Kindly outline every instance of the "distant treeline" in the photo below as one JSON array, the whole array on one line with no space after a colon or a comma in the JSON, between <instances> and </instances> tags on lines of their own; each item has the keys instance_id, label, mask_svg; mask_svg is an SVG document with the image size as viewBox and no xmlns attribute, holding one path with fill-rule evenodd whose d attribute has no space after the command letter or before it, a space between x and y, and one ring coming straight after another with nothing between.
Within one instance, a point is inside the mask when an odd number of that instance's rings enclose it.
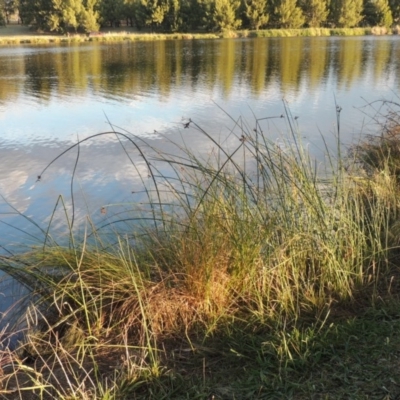
<instances>
[{"instance_id":1,"label":"distant treeline","mask_svg":"<svg viewBox=\"0 0 400 400\"><path fill-rule=\"evenodd\" d=\"M34 0L0 0L0 22L6 24L11 15L18 15L21 23L31 25L44 31L60 32L77 31L91 32L96 31L101 27L115 27L123 24L140 29L144 28L167 32L180 32L201 30L216 31L242 29L283 28L320 27L390 26L400 22L400 0L394 0Z\"/></svg>"}]
</instances>

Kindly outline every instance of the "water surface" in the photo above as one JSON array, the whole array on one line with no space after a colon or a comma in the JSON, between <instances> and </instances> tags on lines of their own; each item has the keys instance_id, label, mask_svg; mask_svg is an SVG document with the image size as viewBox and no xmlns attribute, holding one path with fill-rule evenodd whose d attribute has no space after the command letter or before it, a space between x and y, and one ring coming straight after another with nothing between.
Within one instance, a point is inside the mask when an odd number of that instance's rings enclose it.
<instances>
[{"instance_id":1,"label":"water surface","mask_svg":"<svg viewBox=\"0 0 400 400\"><path fill-rule=\"evenodd\" d=\"M228 114L235 120L241 116L252 126L255 118L278 116L284 113L284 99L294 117L304 141L319 157L323 153L321 133L329 145L334 145L336 126L335 105L341 105L341 135L344 143L350 143L363 132L373 131L374 126L370 124L372 111L366 108L366 114L357 109L369 102L383 97L393 99L398 92L400 72L400 41L398 37L353 37L349 38L261 38L257 39L164 41L108 44L99 43L6 47L0 48L0 193L4 198L0 203L0 245L10 251L17 244L32 245L41 241L59 194L63 195L68 212L71 212L71 178L78 155L78 147L55 162L38 181L37 177L50 161L78 140L100 132L118 130L131 133L166 151L175 152L169 141L184 141L193 151L208 155L211 143L195 129L182 129L189 117L227 146L233 146L237 138L228 135L233 123ZM79 147L79 160L73 181L76 220L82 222L89 215L98 222L110 217L99 212L104 206L126 204L138 200L136 193L140 188L141 182L136 169L130 164L120 143L114 135L107 135L86 142ZM268 137L274 140L288 132L285 119L271 121L266 128ZM142 172L148 167L129 144L128 150ZM61 216L53 224L54 230L66 223ZM22 239L20 229L29 232ZM28 217L15 216L17 211Z\"/></svg>"}]
</instances>

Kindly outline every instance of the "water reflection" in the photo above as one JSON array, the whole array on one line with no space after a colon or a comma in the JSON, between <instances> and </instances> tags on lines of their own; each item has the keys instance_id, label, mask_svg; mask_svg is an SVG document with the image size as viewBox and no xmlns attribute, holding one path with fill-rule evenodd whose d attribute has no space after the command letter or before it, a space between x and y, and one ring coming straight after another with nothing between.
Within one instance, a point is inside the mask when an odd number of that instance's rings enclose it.
<instances>
[{"instance_id":1,"label":"water reflection","mask_svg":"<svg viewBox=\"0 0 400 400\"><path fill-rule=\"evenodd\" d=\"M277 77L283 94L288 91L298 90L303 81L314 90L328 76L329 71L334 74L337 89L350 87L358 80L364 79L369 65L373 65L374 77L378 80L390 67L399 70L399 41L395 39L380 40L353 38L342 39L301 38L239 40L199 41L160 41L145 43L121 43L112 45L96 44L85 44L64 46L66 51L55 51L51 48L43 51L17 54L10 58L4 50L0 51L0 102L12 101L22 93L44 102L50 102L53 96L82 96L89 92L119 95L153 90L163 97L173 96L175 87L188 84L195 88L205 83L209 91L219 87L225 97L231 96L236 82L245 76L253 95L258 95L267 90L272 77Z\"/></svg>"},{"instance_id":2,"label":"water reflection","mask_svg":"<svg viewBox=\"0 0 400 400\"><path fill-rule=\"evenodd\" d=\"M34 47L0 48L0 193L21 210L45 222L58 194L69 196L69 182L76 155L65 157L49 171L48 186L35 184L36 176L53 157L77 140L97 132L114 129L109 122L137 135L155 140L164 148L163 134L178 140L181 134L195 151L206 152L210 150L203 137L182 129L182 118L191 117L223 141L222 129L232 123L228 116L221 120L221 113L214 101L236 118L244 112L261 117L282 114L282 98L286 98L294 114L300 116L300 127L307 142L318 148L319 130L327 134L326 142L330 143L329 133L333 131L335 98L343 108L343 138L356 131L353 107L361 98L389 94L399 89L400 63L400 41L396 38L301 38L288 38L194 41L163 41L107 44L97 43ZM111 201L132 201L132 173L124 181L120 171L126 171L126 159L122 157L120 144L101 139L91 146L93 152L81 157L79 168L80 184L94 210ZM285 126L269 126L271 139L285 130ZM115 192L109 192L112 183Z\"/></svg>"},{"instance_id":3,"label":"water reflection","mask_svg":"<svg viewBox=\"0 0 400 400\"><path fill-rule=\"evenodd\" d=\"M384 77L388 77L390 70L391 65L390 60L392 56L393 52L393 47L394 43L387 41L382 41L379 45L372 47L372 53L370 57L374 60L374 79L375 83Z\"/></svg>"}]
</instances>

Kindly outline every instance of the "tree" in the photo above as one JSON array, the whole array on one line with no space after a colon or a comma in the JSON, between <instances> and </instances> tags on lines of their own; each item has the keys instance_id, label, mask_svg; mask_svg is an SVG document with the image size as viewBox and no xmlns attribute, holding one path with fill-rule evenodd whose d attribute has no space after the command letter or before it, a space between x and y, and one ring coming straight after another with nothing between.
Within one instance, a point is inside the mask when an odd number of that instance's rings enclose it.
<instances>
[{"instance_id":1,"label":"tree","mask_svg":"<svg viewBox=\"0 0 400 400\"><path fill-rule=\"evenodd\" d=\"M205 28L212 31L219 31L237 29L241 25L241 21L238 16L240 5L240 0L198 0L201 7L202 22Z\"/></svg>"},{"instance_id":2,"label":"tree","mask_svg":"<svg viewBox=\"0 0 400 400\"><path fill-rule=\"evenodd\" d=\"M143 24L151 26L152 30L153 30L155 26L159 27L163 23L168 11L169 11L169 7L168 0L140 0L140 6L137 10L137 15L138 19L140 19Z\"/></svg>"},{"instance_id":3,"label":"tree","mask_svg":"<svg viewBox=\"0 0 400 400\"><path fill-rule=\"evenodd\" d=\"M30 24L39 29L50 31L64 32L71 28L75 30L81 29L87 32L93 31L97 31L99 27L98 22L99 15L96 10L98 0L38 0L34 1L30 0L19 0L18 10L21 19L24 24Z\"/></svg>"},{"instance_id":4,"label":"tree","mask_svg":"<svg viewBox=\"0 0 400 400\"><path fill-rule=\"evenodd\" d=\"M198 0L201 10L201 16L200 18L201 24L205 29L210 30L214 30L215 28L212 16L214 12L215 4L215 0Z\"/></svg>"},{"instance_id":5,"label":"tree","mask_svg":"<svg viewBox=\"0 0 400 400\"><path fill-rule=\"evenodd\" d=\"M353 27L357 26L364 16L362 14L363 10L363 0L335 0L331 2L331 19L334 25L341 27Z\"/></svg>"},{"instance_id":6,"label":"tree","mask_svg":"<svg viewBox=\"0 0 400 400\"><path fill-rule=\"evenodd\" d=\"M134 0L124 0L124 17L125 17L127 21L127 25L131 26L132 27L133 26L136 19L135 17L136 9L136 1Z\"/></svg>"},{"instance_id":7,"label":"tree","mask_svg":"<svg viewBox=\"0 0 400 400\"><path fill-rule=\"evenodd\" d=\"M18 9L19 16L22 23L27 25L32 23L35 22L36 7L36 3L33 2L29 0L19 0Z\"/></svg>"},{"instance_id":8,"label":"tree","mask_svg":"<svg viewBox=\"0 0 400 400\"><path fill-rule=\"evenodd\" d=\"M1 6L1 1L0 3L0 26L5 26L6 24L6 19L4 10Z\"/></svg>"},{"instance_id":9,"label":"tree","mask_svg":"<svg viewBox=\"0 0 400 400\"><path fill-rule=\"evenodd\" d=\"M146 21L148 17L147 2L143 2L140 0L124 0L124 4L123 13L124 17L127 21L127 25L130 25L132 28L135 24L139 31L145 24L146 26Z\"/></svg>"},{"instance_id":10,"label":"tree","mask_svg":"<svg viewBox=\"0 0 400 400\"><path fill-rule=\"evenodd\" d=\"M275 9L275 18L277 23L279 27L284 28L292 28L294 29L302 27L304 25L305 19L301 9L297 5L297 0L278 0Z\"/></svg>"},{"instance_id":11,"label":"tree","mask_svg":"<svg viewBox=\"0 0 400 400\"><path fill-rule=\"evenodd\" d=\"M267 4L265 0L245 0L245 14L248 19L250 25L252 29L258 30L260 27L264 26L268 23L269 19L269 15L267 9Z\"/></svg>"},{"instance_id":12,"label":"tree","mask_svg":"<svg viewBox=\"0 0 400 400\"><path fill-rule=\"evenodd\" d=\"M400 23L400 1L398 0L389 0L389 5L391 9L393 19L394 23Z\"/></svg>"},{"instance_id":13,"label":"tree","mask_svg":"<svg viewBox=\"0 0 400 400\"><path fill-rule=\"evenodd\" d=\"M37 0L34 4L35 7L34 12L34 17L36 22L36 26L40 29L45 30L49 30L49 25L51 16L55 13L54 7L53 0Z\"/></svg>"},{"instance_id":14,"label":"tree","mask_svg":"<svg viewBox=\"0 0 400 400\"><path fill-rule=\"evenodd\" d=\"M164 26L167 30L171 32L175 32L180 30L182 26L181 9L181 1L179 0L169 0L168 5L168 9L165 16L164 21Z\"/></svg>"},{"instance_id":15,"label":"tree","mask_svg":"<svg viewBox=\"0 0 400 400\"><path fill-rule=\"evenodd\" d=\"M180 10L181 20L181 29L184 31L192 30L197 28L202 25L204 18L204 10L201 4L198 0L181 0L181 6Z\"/></svg>"},{"instance_id":16,"label":"tree","mask_svg":"<svg viewBox=\"0 0 400 400\"><path fill-rule=\"evenodd\" d=\"M48 21L48 28L52 31L58 31L63 32L71 28L77 31L78 27L80 27L80 21L82 13L83 7L81 0L52 0L53 8L51 12L47 17Z\"/></svg>"},{"instance_id":17,"label":"tree","mask_svg":"<svg viewBox=\"0 0 400 400\"><path fill-rule=\"evenodd\" d=\"M17 0L0 0L0 25L9 23L10 19L10 16L16 12L18 4L17 5Z\"/></svg>"},{"instance_id":18,"label":"tree","mask_svg":"<svg viewBox=\"0 0 400 400\"><path fill-rule=\"evenodd\" d=\"M212 19L216 30L224 30L237 29L241 24L241 20L237 18L237 13L239 9L240 5L240 0L215 0L214 8L212 15Z\"/></svg>"},{"instance_id":19,"label":"tree","mask_svg":"<svg viewBox=\"0 0 400 400\"><path fill-rule=\"evenodd\" d=\"M124 0L100 0L99 7L100 21L101 19L102 24L112 26L110 27L119 26L120 22L124 17L124 11L125 7Z\"/></svg>"},{"instance_id":20,"label":"tree","mask_svg":"<svg viewBox=\"0 0 400 400\"><path fill-rule=\"evenodd\" d=\"M320 27L327 19L328 15L328 11L327 4L326 0L301 0L301 7L303 11L305 17L305 21L308 26L313 27Z\"/></svg>"},{"instance_id":21,"label":"tree","mask_svg":"<svg viewBox=\"0 0 400 400\"><path fill-rule=\"evenodd\" d=\"M366 0L364 7L364 20L368 25L373 26L382 26L389 27L392 25L393 21L391 10L389 6L388 0Z\"/></svg>"},{"instance_id":22,"label":"tree","mask_svg":"<svg viewBox=\"0 0 400 400\"><path fill-rule=\"evenodd\" d=\"M44 30L59 30L62 23L61 11L56 9L55 6L54 0L38 0L34 1L30 0L19 0L19 12L21 20L25 24L30 24L35 26L36 28Z\"/></svg>"},{"instance_id":23,"label":"tree","mask_svg":"<svg viewBox=\"0 0 400 400\"><path fill-rule=\"evenodd\" d=\"M100 26L99 21L99 14L97 10L97 6L98 0L84 0L83 7L81 11L80 20L80 25L82 29L86 32L97 32Z\"/></svg>"}]
</instances>

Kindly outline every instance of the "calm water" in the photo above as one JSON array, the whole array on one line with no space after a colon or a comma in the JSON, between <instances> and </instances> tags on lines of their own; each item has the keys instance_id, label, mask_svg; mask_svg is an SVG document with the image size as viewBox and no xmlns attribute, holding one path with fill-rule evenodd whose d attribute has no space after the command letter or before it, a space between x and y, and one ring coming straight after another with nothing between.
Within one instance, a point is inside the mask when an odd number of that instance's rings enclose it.
<instances>
[{"instance_id":1,"label":"calm water","mask_svg":"<svg viewBox=\"0 0 400 400\"><path fill-rule=\"evenodd\" d=\"M334 143L335 99L342 108L342 138L347 144L371 127L368 117L356 108L379 98L394 98L400 87L400 37L364 38L287 38L197 41L165 41L142 43L92 44L34 47L0 47L0 193L4 198L0 203L0 245L10 251L16 243L30 245L40 243L43 237L39 228L46 228L59 194L64 196L67 209L71 213L71 178L77 156L77 149L56 161L37 183L37 177L51 160L79 139L114 128L130 132L164 150L174 151L168 140L184 140L193 151L207 153L210 143L194 129L183 129L182 123L191 118L222 142L233 123L220 108L236 119L241 115L251 126L254 122L253 112L259 118L280 115L284 112L283 99L287 101L293 116L299 116L298 124L305 142L318 154L321 144L321 131L328 143ZM96 221L105 220L136 199L134 192L141 186L138 174L129 164L121 145L113 135L86 142L79 147L79 161L74 182L76 221L82 221L88 214ZM286 132L285 120L279 120L269 126L268 134L273 140ZM66 221L61 212L52 224L54 231ZM25 218L15 215L16 210L37 223L38 227ZM138 168L144 171L147 165L137 158ZM104 205L109 212L105 215L100 211ZM225 144L229 147L234 138L230 137ZM20 229L26 231L22 238Z\"/></svg>"}]
</instances>

